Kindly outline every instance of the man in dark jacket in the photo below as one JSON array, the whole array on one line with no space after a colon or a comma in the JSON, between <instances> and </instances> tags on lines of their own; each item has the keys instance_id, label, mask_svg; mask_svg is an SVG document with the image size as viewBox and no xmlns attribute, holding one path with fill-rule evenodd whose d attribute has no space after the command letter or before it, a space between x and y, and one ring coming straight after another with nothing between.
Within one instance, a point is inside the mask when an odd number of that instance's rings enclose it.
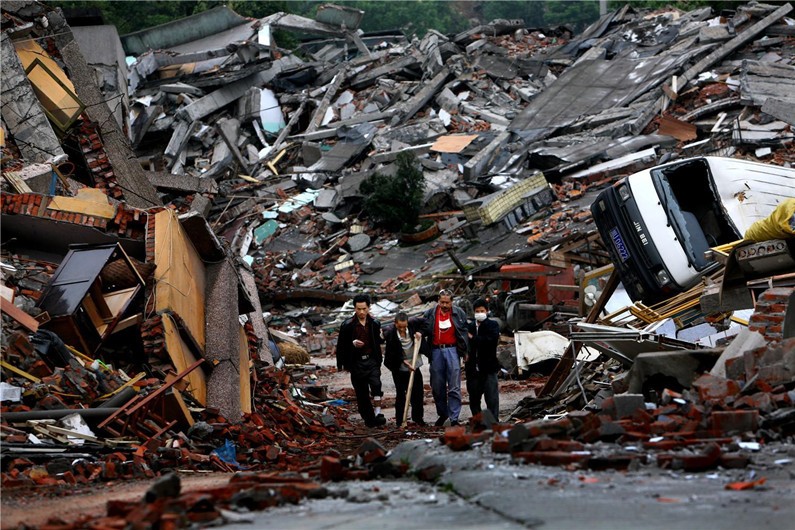
<instances>
[{"instance_id":1,"label":"man in dark jacket","mask_svg":"<svg viewBox=\"0 0 795 530\"><path fill-rule=\"evenodd\" d=\"M473 304L474 314L474 321L469 326L470 352L465 364L467 389L469 394L470 408L473 416L481 412L481 398L485 397L486 406L493 416L495 420L499 420L499 396L497 375L500 367L497 358L496 351L500 334L499 324L494 320L488 318L488 304L486 300L480 299Z\"/></svg>"},{"instance_id":2,"label":"man in dark jacket","mask_svg":"<svg viewBox=\"0 0 795 530\"><path fill-rule=\"evenodd\" d=\"M380 323L369 314L370 296L358 293L353 299L355 315L341 324L336 347L337 369L350 371L352 385L355 390L359 412L368 428L385 425L386 421L381 411L380 403L383 395L380 378L380 370L382 359L381 346L383 342ZM376 406L375 411L370 400L371 394Z\"/></svg>"},{"instance_id":3,"label":"man in dark jacket","mask_svg":"<svg viewBox=\"0 0 795 530\"><path fill-rule=\"evenodd\" d=\"M468 355L469 345L466 314L460 307L453 305L451 291L444 289L439 293L437 306L427 310L423 316L426 323L425 336L429 338L431 351L430 360L431 387L438 416L436 426L442 426L449 419L451 425L457 425L461 407L461 359Z\"/></svg>"},{"instance_id":4,"label":"man in dark jacket","mask_svg":"<svg viewBox=\"0 0 795 530\"><path fill-rule=\"evenodd\" d=\"M399 312L395 317L394 325L385 332L385 347L384 364L392 373L396 391L396 422L398 426L402 425L410 374L414 371L414 378L410 398L412 420L419 425L425 425L424 418L424 405L423 378L419 368L422 364L422 354L427 356L430 352L421 332L424 327L424 321L420 318L409 319L405 312ZM412 366L415 345L418 340L420 345L416 365Z\"/></svg>"}]
</instances>

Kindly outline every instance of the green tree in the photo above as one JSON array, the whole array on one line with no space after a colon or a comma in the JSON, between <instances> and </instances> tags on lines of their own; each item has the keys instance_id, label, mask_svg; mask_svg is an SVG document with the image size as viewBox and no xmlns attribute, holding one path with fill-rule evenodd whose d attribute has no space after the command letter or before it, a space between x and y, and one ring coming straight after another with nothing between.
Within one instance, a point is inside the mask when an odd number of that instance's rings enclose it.
<instances>
[{"instance_id":1,"label":"green tree","mask_svg":"<svg viewBox=\"0 0 795 530\"><path fill-rule=\"evenodd\" d=\"M241 15L256 18L262 18L278 11L289 12L290 1L257 1L231 0L226 2L207 0L160 1L154 0L126 1L96 0L84 1L52 1L47 3L53 7L87 9L95 8L101 12L106 23L116 26L119 33L121 35L149 28L205 11L220 5L227 5L231 9Z\"/></svg>"},{"instance_id":2,"label":"green tree","mask_svg":"<svg viewBox=\"0 0 795 530\"><path fill-rule=\"evenodd\" d=\"M522 19L526 27L535 28L544 27L544 2L534 1L496 0L494 1L484 2L482 11L484 22L489 22L496 19Z\"/></svg>"},{"instance_id":3,"label":"green tree","mask_svg":"<svg viewBox=\"0 0 795 530\"><path fill-rule=\"evenodd\" d=\"M99 9L106 23L115 26L121 35L155 26L193 14L199 2L195 1L182 1L178 2L160 1L138 1L134 2L102 0L94 0L90 1L52 1L46 3L54 7L81 9Z\"/></svg>"},{"instance_id":4,"label":"green tree","mask_svg":"<svg viewBox=\"0 0 795 530\"><path fill-rule=\"evenodd\" d=\"M415 35L422 38L429 28L443 33L454 33L469 28L469 21L464 17L460 16L454 8L454 2L434 0L356 0L354 1L338 1L337 4L359 9L365 12L361 25L361 29L366 32L370 32L386 30L401 30L408 36ZM313 11L306 16L313 16L317 4L326 2L315 2Z\"/></svg>"},{"instance_id":5,"label":"green tree","mask_svg":"<svg viewBox=\"0 0 795 530\"><path fill-rule=\"evenodd\" d=\"M546 26L564 25L563 24L572 26L576 32L582 31L586 27L599 18L599 3L595 0L586 0L577 2L565 1L551 1L545 2L544 13L544 21Z\"/></svg>"},{"instance_id":6,"label":"green tree","mask_svg":"<svg viewBox=\"0 0 795 530\"><path fill-rule=\"evenodd\" d=\"M364 213L376 223L392 231L399 231L412 232L417 222L422 203L424 188L424 177L422 172L419 168L417 159L412 153L399 153L397 160L397 169L394 176L383 175L376 172L360 184L360 192L364 195L363 206Z\"/></svg>"}]
</instances>

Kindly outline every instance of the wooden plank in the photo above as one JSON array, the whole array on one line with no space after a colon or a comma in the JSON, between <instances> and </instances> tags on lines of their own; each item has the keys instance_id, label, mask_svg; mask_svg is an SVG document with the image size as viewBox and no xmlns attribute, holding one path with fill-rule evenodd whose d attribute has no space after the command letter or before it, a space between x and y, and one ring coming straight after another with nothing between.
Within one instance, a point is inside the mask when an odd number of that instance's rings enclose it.
<instances>
[{"instance_id":1,"label":"wooden plank","mask_svg":"<svg viewBox=\"0 0 795 530\"><path fill-rule=\"evenodd\" d=\"M194 425L195 422L190 411L185 402L181 392L174 386L171 393L166 395L165 411L169 420L177 421L177 423L187 427L188 428Z\"/></svg>"},{"instance_id":2,"label":"wooden plank","mask_svg":"<svg viewBox=\"0 0 795 530\"><path fill-rule=\"evenodd\" d=\"M47 207L50 210L56 210L82 214L88 216L110 219L114 218L116 213L116 207L108 202L108 196L102 190L94 188L81 188L77 193L77 197L69 197L59 196L53 197Z\"/></svg>"},{"instance_id":3,"label":"wooden plank","mask_svg":"<svg viewBox=\"0 0 795 530\"><path fill-rule=\"evenodd\" d=\"M39 323L35 319L9 301L2 297L0 297L0 310L25 328L34 333L39 329Z\"/></svg>"},{"instance_id":4,"label":"wooden plank","mask_svg":"<svg viewBox=\"0 0 795 530\"><path fill-rule=\"evenodd\" d=\"M17 193L33 193L33 191L23 179L19 176L19 172L9 171L3 173L3 177L10 183Z\"/></svg>"},{"instance_id":5,"label":"wooden plank","mask_svg":"<svg viewBox=\"0 0 795 530\"><path fill-rule=\"evenodd\" d=\"M31 381L34 383L40 383L41 381L40 379L12 365L5 361L0 360L0 365L5 369L10 371Z\"/></svg>"},{"instance_id":6,"label":"wooden plank","mask_svg":"<svg viewBox=\"0 0 795 530\"><path fill-rule=\"evenodd\" d=\"M146 372L140 372L138 374L118 388L98 398L103 400L113 396L117 394L126 388L134 385L146 376Z\"/></svg>"},{"instance_id":7,"label":"wooden plank","mask_svg":"<svg viewBox=\"0 0 795 530\"><path fill-rule=\"evenodd\" d=\"M134 286L129 288L104 294L103 298L104 298L106 305L110 312L111 316L117 316L126 305L135 293L138 286Z\"/></svg>"},{"instance_id":8,"label":"wooden plank","mask_svg":"<svg viewBox=\"0 0 795 530\"><path fill-rule=\"evenodd\" d=\"M248 414L252 413L252 402L250 366L250 356L247 337L244 328L240 325L239 332L239 392L241 408L242 412Z\"/></svg>"},{"instance_id":9,"label":"wooden plank","mask_svg":"<svg viewBox=\"0 0 795 530\"><path fill-rule=\"evenodd\" d=\"M67 437L71 437L78 438L86 440L97 443L102 443L102 440L94 436L89 435L67 429L53 425L47 425L46 428L47 430L59 435L66 435Z\"/></svg>"},{"instance_id":10,"label":"wooden plank","mask_svg":"<svg viewBox=\"0 0 795 530\"><path fill-rule=\"evenodd\" d=\"M109 334L111 335L128 328L140 324L143 320L143 314L136 314L119 321L112 329Z\"/></svg>"},{"instance_id":11,"label":"wooden plank","mask_svg":"<svg viewBox=\"0 0 795 530\"><path fill-rule=\"evenodd\" d=\"M431 151L447 153L459 153L465 149L474 140L480 136L476 135L446 135L438 138L430 148Z\"/></svg>"},{"instance_id":12,"label":"wooden plank","mask_svg":"<svg viewBox=\"0 0 795 530\"><path fill-rule=\"evenodd\" d=\"M482 256L468 256L466 259L473 262L477 262L492 263L501 261L505 258L500 257Z\"/></svg>"},{"instance_id":13,"label":"wooden plank","mask_svg":"<svg viewBox=\"0 0 795 530\"><path fill-rule=\"evenodd\" d=\"M0 297L13 304L14 297L14 293L15 293L14 289L9 287L4 284L0 284Z\"/></svg>"},{"instance_id":14,"label":"wooden plank","mask_svg":"<svg viewBox=\"0 0 795 530\"><path fill-rule=\"evenodd\" d=\"M181 317L189 333L203 351L205 344L205 299L206 281L204 264L182 228L174 212L166 210L156 214L155 231L155 257L154 261L157 265L154 275L156 284L155 295L155 308L158 313L172 311Z\"/></svg>"},{"instance_id":15,"label":"wooden plank","mask_svg":"<svg viewBox=\"0 0 795 530\"><path fill-rule=\"evenodd\" d=\"M186 370L196 362L197 358L189 347L183 340L177 327L170 315L164 315L163 321L164 332L166 344L166 350L177 371L181 373ZM206 405L207 393L207 387L205 373L201 370L192 370L185 378L189 383L189 389L193 397L202 405Z\"/></svg>"}]
</instances>

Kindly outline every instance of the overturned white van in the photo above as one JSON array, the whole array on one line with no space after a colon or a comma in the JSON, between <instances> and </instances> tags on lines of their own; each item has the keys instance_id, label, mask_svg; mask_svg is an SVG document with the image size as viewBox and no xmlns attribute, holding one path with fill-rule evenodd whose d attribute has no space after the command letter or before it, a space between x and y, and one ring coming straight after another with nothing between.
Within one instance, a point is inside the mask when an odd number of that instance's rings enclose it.
<instances>
[{"instance_id":1,"label":"overturned white van","mask_svg":"<svg viewBox=\"0 0 795 530\"><path fill-rule=\"evenodd\" d=\"M621 180L599 194L591 207L593 218L630 297L648 304L654 303L691 287L718 265L705 257L705 250L741 239L744 232L755 221L766 218L783 199L795 196L795 169L731 158L713 157L699 157L672 162L636 173Z\"/></svg>"}]
</instances>

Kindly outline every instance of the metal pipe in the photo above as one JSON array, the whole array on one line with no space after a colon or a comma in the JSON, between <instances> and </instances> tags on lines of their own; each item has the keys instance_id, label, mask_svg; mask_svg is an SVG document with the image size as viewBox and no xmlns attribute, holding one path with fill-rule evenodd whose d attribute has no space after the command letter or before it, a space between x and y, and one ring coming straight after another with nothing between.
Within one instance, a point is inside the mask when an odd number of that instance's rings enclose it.
<instances>
[{"instance_id":1,"label":"metal pipe","mask_svg":"<svg viewBox=\"0 0 795 530\"><path fill-rule=\"evenodd\" d=\"M118 410L118 408L105 408L75 409L66 409L38 410L23 412L4 412L0 418L3 422L12 423L21 423L30 420L35 420L52 419L56 420L72 414L78 414L86 421L100 422Z\"/></svg>"}]
</instances>

